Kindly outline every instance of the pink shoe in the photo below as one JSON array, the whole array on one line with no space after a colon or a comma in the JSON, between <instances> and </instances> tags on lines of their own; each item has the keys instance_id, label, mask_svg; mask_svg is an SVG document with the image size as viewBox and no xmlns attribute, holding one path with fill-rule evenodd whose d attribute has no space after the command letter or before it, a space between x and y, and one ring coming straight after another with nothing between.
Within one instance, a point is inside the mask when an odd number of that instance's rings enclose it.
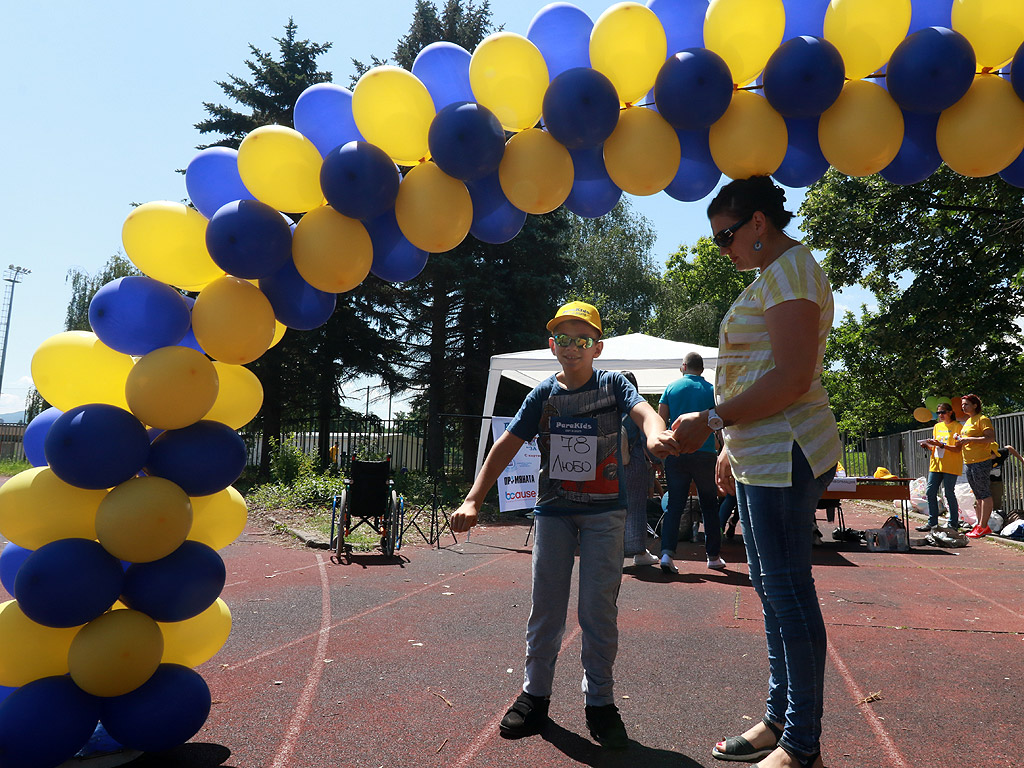
<instances>
[{"instance_id":1,"label":"pink shoe","mask_svg":"<svg viewBox=\"0 0 1024 768\"><path fill-rule=\"evenodd\" d=\"M967 537L976 539L984 537L992 533L990 527L986 526L982 527L977 525L973 530L966 534Z\"/></svg>"}]
</instances>

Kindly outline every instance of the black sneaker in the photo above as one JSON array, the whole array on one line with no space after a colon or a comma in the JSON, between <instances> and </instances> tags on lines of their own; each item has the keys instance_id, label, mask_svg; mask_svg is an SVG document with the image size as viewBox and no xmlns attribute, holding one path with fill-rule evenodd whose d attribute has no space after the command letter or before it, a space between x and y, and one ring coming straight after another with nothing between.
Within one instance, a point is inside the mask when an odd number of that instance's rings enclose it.
<instances>
[{"instance_id":1,"label":"black sneaker","mask_svg":"<svg viewBox=\"0 0 1024 768\"><path fill-rule=\"evenodd\" d=\"M520 738L538 733L548 721L549 698L535 696L522 692L503 717L499 725L501 736L512 739Z\"/></svg>"},{"instance_id":2,"label":"black sneaker","mask_svg":"<svg viewBox=\"0 0 1024 768\"><path fill-rule=\"evenodd\" d=\"M928 532L932 530L933 526L930 524L924 524L915 528L916 531L923 532Z\"/></svg>"},{"instance_id":3,"label":"black sneaker","mask_svg":"<svg viewBox=\"0 0 1024 768\"><path fill-rule=\"evenodd\" d=\"M625 749L628 745L628 737L622 720L615 705L611 704L603 706L585 706L586 722L592 737L602 746L612 749Z\"/></svg>"}]
</instances>

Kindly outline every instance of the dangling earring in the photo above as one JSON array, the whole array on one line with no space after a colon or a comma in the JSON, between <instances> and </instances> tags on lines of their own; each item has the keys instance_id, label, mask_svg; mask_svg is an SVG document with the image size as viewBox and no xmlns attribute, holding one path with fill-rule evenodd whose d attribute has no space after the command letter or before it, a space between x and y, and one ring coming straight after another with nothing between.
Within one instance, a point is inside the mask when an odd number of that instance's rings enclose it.
<instances>
[{"instance_id":1,"label":"dangling earring","mask_svg":"<svg viewBox=\"0 0 1024 768\"><path fill-rule=\"evenodd\" d=\"M762 250L763 246L762 242L758 239L753 245L753 249L754 251L758 251Z\"/></svg>"}]
</instances>

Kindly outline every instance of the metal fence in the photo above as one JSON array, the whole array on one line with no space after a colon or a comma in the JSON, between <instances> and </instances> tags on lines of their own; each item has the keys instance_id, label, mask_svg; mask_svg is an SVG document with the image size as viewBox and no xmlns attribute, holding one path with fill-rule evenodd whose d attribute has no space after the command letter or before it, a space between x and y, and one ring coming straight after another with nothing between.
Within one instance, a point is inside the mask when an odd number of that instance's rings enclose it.
<instances>
[{"instance_id":1,"label":"metal fence","mask_svg":"<svg viewBox=\"0 0 1024 768\"><path fill-rule=\"evenodd\" d=\"M0 423L0 459L21 460L26 459L23 440L26 424L18 423L13 424L5 423Z\"/></svg>"}]
</instances>

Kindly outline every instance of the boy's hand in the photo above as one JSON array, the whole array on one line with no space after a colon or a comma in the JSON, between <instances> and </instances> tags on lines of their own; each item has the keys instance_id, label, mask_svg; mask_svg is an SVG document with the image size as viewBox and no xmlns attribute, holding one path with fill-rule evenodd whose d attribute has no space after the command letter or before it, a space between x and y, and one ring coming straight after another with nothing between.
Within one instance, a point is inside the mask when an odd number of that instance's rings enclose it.
<instances>
[{"instance_id":1,"label":"boy's hand","mask_svg":"<svg viewBox=\"0 0 1024 768\"><path fill-rule=\"evenodd\" d=\"M700 449L712 431L707 425L706 412L693 412L680 415L671 426L680 453L692 453Z\"/></svg>"},{"instance_id":2,"label":"boy's hand","mask_svg":"<svg viewBox=\"0 0 1024 768\"><path fill-rule=\"evenodd\" d=\"M469 531L469 529L477 524L478 514L477 506L474 503L466 501L451 516L450 523L452 530L459 533Z\"/></svg>"},{"instance_id":3,"label":"boy's hand","mask_svg":"<svg viewBox=\"0 0 1024 768\"><path fill-rule=\"evenodd\" d=\"M678 455L679 450L671 430L667 429L659 433L651 435L648 439L647 444L648 452L660 459L664 459L667 455Z\"/></svg>"}]
</instances>

